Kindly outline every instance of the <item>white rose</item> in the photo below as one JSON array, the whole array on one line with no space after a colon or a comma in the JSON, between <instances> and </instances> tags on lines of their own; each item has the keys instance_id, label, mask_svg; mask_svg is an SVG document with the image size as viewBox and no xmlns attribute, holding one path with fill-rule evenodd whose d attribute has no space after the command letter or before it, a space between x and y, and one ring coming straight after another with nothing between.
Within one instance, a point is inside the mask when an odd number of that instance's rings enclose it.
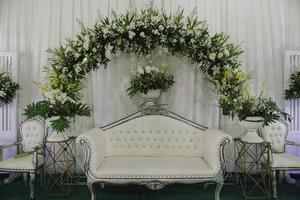
<instances>
[{"instance_id":1,"label":"white rose","mask_svg":"<svg viewBox=\"0 0 300 200\"><path fill-rule=\"evenodd\" d=\"M159 32L158 30L154 30L153 32L156 36L157 34L158 36Z\"/></svg>"},{"instance_id":2,"label":"white rose","mask_svg":"<svg viewBox=\"0 0 300 200\"><path fill-rule=\"evenodd\" d=\"M214 53L212 53L209 55L209 59L214 60L215 60L216 56L216 54Z\"/></svg>"},{"instance_id":3,"label":"white rose","mask_svg":"<svg viewBox=\"0 0 300 200\"><path fill-rule=\"evenodd\" d=\"M136 35L135 32L131 31L129 31L129 38L131 39Z\"/></svg>"},{"instance_id":4,"label":"white rose","mask_svg":"<svg viewBox=\"0 0 300 200\"><path fill-rule=\"evenodd\" d=\"M164 27L161 25L160 24L158 28L160 28L158 29L162 31L163 29L164 31Z\"/></svg>"},{"instance_id":5,"label":"white rose","mask_svg":"<svg viewBox=\"0 0 300 200\"><path fill-rule=\"evenodd\" d=\"M145 68L145 72L147 73L151 73L151 68L148 64Z\"/></svg>"},{"instance_id":6,"label":"white rose","mask_svg":"<svg viewBox=\"0 0 300 200\"><path fill-rule=\"evenodd\" d=\"M139 35L144 38L145 36L144 32L141 32Z\"/></svg>"},{"instance_id":7,"label":"white rose","mask_svg":"<svg viewBox=\"0 0 300 200\"><path fill-rule=\"evenodd\" d=\"M229 52L226 48L224 51L224 55L227 56L229 56Z\"/></svg>"}]
</instances>

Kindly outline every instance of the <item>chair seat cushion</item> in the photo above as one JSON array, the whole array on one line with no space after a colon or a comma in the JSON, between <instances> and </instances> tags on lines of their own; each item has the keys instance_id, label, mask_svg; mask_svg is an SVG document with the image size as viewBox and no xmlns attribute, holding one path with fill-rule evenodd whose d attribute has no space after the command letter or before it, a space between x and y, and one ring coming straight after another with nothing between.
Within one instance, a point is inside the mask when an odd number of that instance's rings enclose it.
<instances>
[{"instance_id":1,"label":"chair seat cushion","mask_svg":"<svg viewBox=\"0 0 300 200\"><path fill-rule=\"evenodd\" d=\"M273 153L273 158L272 167L275 168L300 168L300 157L283 153Z\"/></svg>"},{"instance_id":2,"label":"chair seat cushion","mask_svg":"<svg viewBox=\"0 0 300 200\"><path fill-rule=\"evenodd\" d=\"M12 158L1 161L0 162L0 170L3 171L13 171L17 170L22 171L27 171L34 170L35 168L35 166L33 164L33 154L29 154L21 157L12 157ZM43 158L40 154L38 157L39 164L37 165L40 166L43 162Z\"/></svg>"},{"instance_id":3,"label":"chair seat cushion","mask_svg":"<svg viewBox=\"0 0 300 200\"><path fill-rule=\"evenodd\" d=\"M124 179L133 178L146 178L156 179L189 178L193 178L214 177L218 172L211 167L203 158L197 157L129 157L106 157L98 168L95 175L99 178L126 178Z\"/></svg>"}]
</instances>

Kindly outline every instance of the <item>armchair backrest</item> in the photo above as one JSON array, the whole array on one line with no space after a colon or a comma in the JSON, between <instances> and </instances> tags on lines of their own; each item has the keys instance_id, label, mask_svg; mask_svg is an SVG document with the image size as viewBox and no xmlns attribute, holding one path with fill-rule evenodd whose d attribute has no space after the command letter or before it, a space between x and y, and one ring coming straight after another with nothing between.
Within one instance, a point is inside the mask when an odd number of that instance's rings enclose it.
<instances>
[{"instance_id":1,"label":"armchair backrest","mask_svg":"<svg viewBox=\"0 0 300 200\"><path fill-rule=\"evenodd\" d=\"M43 145L46 136L46 132L44 123L41 119L35 118L24 121L24 122L21 123L20 128L20 134L22 142L23 152L32 152L36 146L40 146Z\"/></svg>"},{"instance_id":2,"label":"armchair backrest","mask_svg":"<svg viewBox=\"0 0 300 200\"><path fill-rule=\"evenodd\" d=\"M271 143L272 152L276 153L280 153L284 152L285 148L286 139L288 131L288 129L286 123L278 120L278 121L275 122L270 124L267 126L263 127L260 131L262 136L264 140Z\"/></svg>"}]
</instances>

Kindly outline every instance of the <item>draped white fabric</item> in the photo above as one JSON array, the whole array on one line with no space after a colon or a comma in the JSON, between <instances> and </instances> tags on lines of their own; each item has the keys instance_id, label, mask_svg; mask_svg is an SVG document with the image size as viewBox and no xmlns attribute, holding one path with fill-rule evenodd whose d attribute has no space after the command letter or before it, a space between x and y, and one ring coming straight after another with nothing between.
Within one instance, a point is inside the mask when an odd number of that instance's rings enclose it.
<instances>
[{"instance_id":1,"label":"draped white fabric","mask_svg":"<svg viewBox=\"0 0 300 200\"><path fill-rule=\"evenodd\" d=\"M184 9L186 16L195 10L200 19L206 20L212 33L223 31L230 35L230 40L236 44L240 44L245 51L242 57L243 68L248 72L252 72L254 79L251 84L254 92L258 92L262 87L266 90L266 94L276 99L278 104L282 106L283 86L282 72L283 68L283 50L291 48L300 48L300 0L168 0L162 1L153 1L155 6L164 8L168 11L175 12L179 7ZM137 8L144 8L148 6L150 1L130 0L15 0L0 0L0 51L12 51L18 53L19 77L21 88L19 100L19 114L23 113L25 105L41 98L37 88L32 81L42 81L45 76L44 68L47 64L47 54L45 50L63 43L65 38L75 35L79 30L77 19L87 25L92 25L99 16L111 15L111 10L121 13L132 7ZM93 117L76 119L76 132L79 133L94 126L98 126L118 119L136 111L136 106L126 93L129 82L131 67L143 63L133 55L122 55L112 60L107 69L101 69L91 75L86 83L87 87L84 92L84 100L93 110ZM193 67L185 58L168 57L155 60L155 63L168 62L175 77L176 83L169 92L163 95L162 103L167 103L167 108L199 123L210 126L218 126L219 118L215 94L201 72Z\"/></svg>"}]
</instances>

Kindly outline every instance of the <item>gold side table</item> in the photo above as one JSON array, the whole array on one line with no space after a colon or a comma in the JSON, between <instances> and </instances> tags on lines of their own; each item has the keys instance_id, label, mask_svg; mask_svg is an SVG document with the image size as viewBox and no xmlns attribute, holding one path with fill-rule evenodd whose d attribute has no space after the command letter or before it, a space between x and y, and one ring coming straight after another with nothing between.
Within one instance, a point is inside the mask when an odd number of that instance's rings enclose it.
<instances>
[{"instance_id":1,"label":"gold side table","mask_svg":"<svg viewBox=\"0 0 300 200\"><path fill-rule=\"evenodd\" d=\"M76 159L76 145L75 141L76 137L70 137L60 141L46 141L45 149L46 151L45 173L46 177L45 176L46 183L45 192L45 196L65 196L70 194L71 188L73 181L73 174L75 169Z\"/></svg>"},{"instance_id":2,"label":"gold side table","mask_svg":"<svg viewBox=\"0 0 300 200\"><path fill-rule=\"evenodd\" d=\"M262 198L267 199L272 197L271 192L271 179L270 160L270 156L271 150L270 143L266 142L260 143L250 143L242 141L240 138L235 138L235 145L236 157L235 161L236 181L242 194L245 199L257 199Z\"/></svg>"}]
</instances>

